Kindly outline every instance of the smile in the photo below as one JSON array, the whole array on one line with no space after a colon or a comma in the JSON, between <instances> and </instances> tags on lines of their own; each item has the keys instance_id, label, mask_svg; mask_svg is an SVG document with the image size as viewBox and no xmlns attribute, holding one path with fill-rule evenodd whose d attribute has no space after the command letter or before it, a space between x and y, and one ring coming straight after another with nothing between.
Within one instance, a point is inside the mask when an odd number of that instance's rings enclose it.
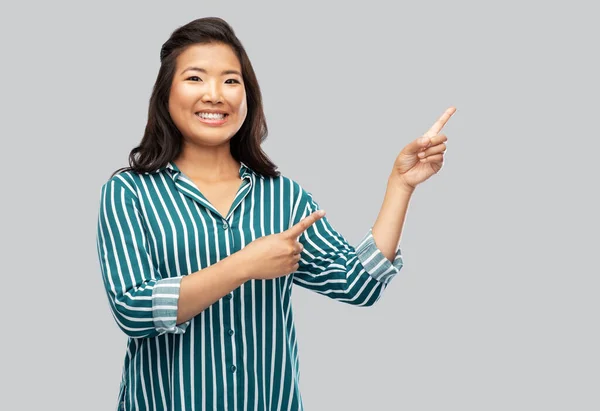
<instances>
[{"instance_id":1,"label":"smile","mask_svg":"<svg viewBox=\"0 0 600 411\"><path fill-rule=\"evenodd\" d=\"M213 113L199 112L194 114L200 121L206 124L213 125L220 125L224 124L227 120L229 114L219 113Z\"/></svg>"}]
</instances>

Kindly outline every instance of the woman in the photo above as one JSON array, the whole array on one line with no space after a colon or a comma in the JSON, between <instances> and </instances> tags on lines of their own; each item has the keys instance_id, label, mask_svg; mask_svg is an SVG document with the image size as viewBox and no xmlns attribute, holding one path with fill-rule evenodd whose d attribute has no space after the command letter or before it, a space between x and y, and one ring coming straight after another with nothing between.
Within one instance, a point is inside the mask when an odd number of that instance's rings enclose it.
<instances>
[{"instance_id":1,"label":"woman","mask_svg":"<svg viewBox=\"0 0 600 411\"><path fill-rule=\"evenodd\" d=\"M150 101L148 121L142 141L130 154L130 167L117 170L102 187L98 223L97 245L100 265L111 311L119 327L129 336L118 400L120 410L303 410L300 391L298 354L291 301L293 283L347 304L367 307L375 303L403 264L398 243L409 199L416 186L441 169L446 138L438 133L455 109L449 109L426 135L426 141L416 140L404 148L395 162L379 217L357 247L351 246L329 223L310 193L293 180L280 174L260 147L267 134L260 89L249 59L231 27L220 18L200 18L176 30L160 50L161 65Z\"/></svg>"}]
</instances>

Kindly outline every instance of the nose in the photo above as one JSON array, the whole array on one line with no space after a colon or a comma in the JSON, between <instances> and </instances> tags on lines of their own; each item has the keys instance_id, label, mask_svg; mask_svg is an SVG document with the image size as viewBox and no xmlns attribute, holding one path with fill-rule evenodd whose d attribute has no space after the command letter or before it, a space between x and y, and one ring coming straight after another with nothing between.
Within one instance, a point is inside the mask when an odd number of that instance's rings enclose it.
<instances>
[{"instance_id":1,"label":"nose","mask_svg":"<svg viewBox=\"0 0 600 411\"><path fill-rule=\"evenodd\" d=\"M210 102L214 104L222 102L222 96L221 91L218 85L214 82L207 82L202 99L204 103Z\"/></svg>"}]
</instances>

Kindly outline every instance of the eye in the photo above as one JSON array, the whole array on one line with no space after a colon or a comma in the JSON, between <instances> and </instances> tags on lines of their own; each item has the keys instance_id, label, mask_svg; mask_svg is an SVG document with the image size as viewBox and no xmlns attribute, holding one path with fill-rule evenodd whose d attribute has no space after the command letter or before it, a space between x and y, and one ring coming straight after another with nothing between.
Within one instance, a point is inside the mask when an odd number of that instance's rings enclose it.
<instances>
[{"instance_id":1,"label":"eye","mask_svg":"<svg viewBox=\"0 0 600 411\"><path fill-rule=\"evenodd\" d=\"M192 76L188 78L185 80L198 79L201 81L203 81L197 76Z\"/></svg>"},{"instance_id":2,"label":"eye","mask_svg":"<svg viewBox=\"0 0 600 411\"><path fill-rule=\"evenodd\" d=\"M238 83L238 84L241 82L236 79L228 79L227 81L226 79L226 83L228 81L233 81L234 83ZM231 83L230 83L228 84L233 84Z\"/></svg>"}]
</instances>

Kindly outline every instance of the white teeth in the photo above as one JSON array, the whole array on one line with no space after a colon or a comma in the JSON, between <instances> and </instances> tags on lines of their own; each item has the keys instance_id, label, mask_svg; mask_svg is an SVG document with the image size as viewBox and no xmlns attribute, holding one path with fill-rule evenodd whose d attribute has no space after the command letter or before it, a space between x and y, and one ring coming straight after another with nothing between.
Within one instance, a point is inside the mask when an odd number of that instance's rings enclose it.
<instances>
[{"instance_id":1,"label":"white teeth","mask_svg":"<svg viewBox=\"0 0 600 411\"><path fill-rule=\"evenodd\" d=\"M225 114L217 113L207 113L199 112L201 113L196 113L196 115L202 118L207 119L223 119L225 118Z\"/></svg>"}]
</instances>

